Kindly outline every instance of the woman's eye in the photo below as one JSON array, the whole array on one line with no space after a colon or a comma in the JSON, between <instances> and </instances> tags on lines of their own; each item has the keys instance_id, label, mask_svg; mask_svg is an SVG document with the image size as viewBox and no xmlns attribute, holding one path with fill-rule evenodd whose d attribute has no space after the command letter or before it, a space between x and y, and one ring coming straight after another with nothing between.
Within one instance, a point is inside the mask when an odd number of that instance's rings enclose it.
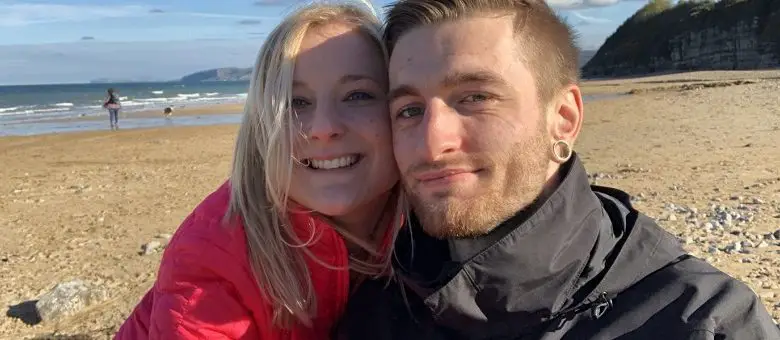
<instances>
[{"instance_id":1,"label":"woman's eye","mask_svg":"<svg viewBox=\"0 0 780 340\"><path fill-rule=\"evenodd\" d=\"M413 107L407 107L403 108L398 112L397 116L400 118L410 118L418 116L424 114L424 109L420 107L415 107L411 106Z\"/></svg>"},{"instance_id":2,"label":"woman's eye","mask_svg":"<svg viewBox=\"0 0 780 340\"><path fill-rule=\"evenodd\" d=\"M374 99L374 96L365 92L354 92L350 94L345 98L345 101L364 100L369 100Z\"/></svg>"},{"instance_id":3,"label":"woman's eye","mask_svg":"<svg viewBox=\"0 0 780 340\"><path fill-rule=\"evenodd\" d=\"M294 98L291 101L292 107L293 109L298 110L299 110L306 107L309 103L306 100L298 98Z\"/></svg>"}]
</instances>

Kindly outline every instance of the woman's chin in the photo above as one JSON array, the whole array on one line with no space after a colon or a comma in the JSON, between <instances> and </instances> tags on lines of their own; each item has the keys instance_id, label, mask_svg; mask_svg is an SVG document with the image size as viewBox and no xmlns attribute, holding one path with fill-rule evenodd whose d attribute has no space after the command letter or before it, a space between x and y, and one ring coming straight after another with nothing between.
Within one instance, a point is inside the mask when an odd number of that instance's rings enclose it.
<instances>
[{"instance_id":1,"label":"woman's chin","mask_svg":"<svg viewBox=\"0 0 780 340\"><path fill-rule=\"evenodd\" d=\"M327 216L334 219L339 219L345 216L350 215L357 209L353 206L328 204L324 205L317 205L315 204L313 208L310 209L315 212Z\"/></svg>"}]
</instances>

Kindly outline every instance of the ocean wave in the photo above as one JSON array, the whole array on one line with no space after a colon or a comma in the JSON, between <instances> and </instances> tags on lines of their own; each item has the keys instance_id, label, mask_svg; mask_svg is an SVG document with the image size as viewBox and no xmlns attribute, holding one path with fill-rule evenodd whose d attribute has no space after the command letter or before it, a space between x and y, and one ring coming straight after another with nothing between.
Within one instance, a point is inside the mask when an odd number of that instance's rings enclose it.
<instances>
[{"instance_id":1,"label":"ocean wave","mask_svg":"<svg viewBox=\"0 0 780 340\"><path fill-rule=\"evenodd\" d=\"M182 107L208 105L228 103L238 103L245 100L246 94L239 94L212 92L172 94L166 97L156 97L152 96L137 98L130 97L132 100L121 100L123 112L134 112L150 110L157 110L168 106L175 107ZM96 100L85 102L69 102L49 103L37 105L20 105L0 107L0 121L24 119L51 119L61 117L74 117L78 116L103 114L105 110L102 105L102 101Z\"/></svg>"},{"instance_id":2,"label":"ocean wave","mask_svg":"<svg viewBox=\"0 0 780 340\"><path fill-rule=\"evenodd\" d=\"M127 103L133 103L138 102L139 104L144 105L143 103L168 102L171 98L167 98L163 97L164 98L138 98L133 101Z\"/></svg>"},{"instance_id":3,"label":"ocean wave","mask_svg":"<svg viewBox=\"0 0 780 340\"><path fill-rule=\"evenodd\" d=\"M160 95L164 93L164 91L160 90L154 90L156 91L151 91L151 93L156 95Z\"/></svg>"},{"instance_id":4,"label":"ocean wave","mask_svg":"<svg viewBox=\"0 0 780 340\"><path fill-rule=\"evenodd\" d=\"M16 107L12 107L0 108L0 113L8 112L11 111L15 111L19 109L21 107L17 106Z\"/></svg>"},{"instance_id":5,"label":"ocean wave","mask_svg":"<svg viewBox=\"0 0 780 340\"><path fill-rule=\"evenodd\" d=\"M27 109L23 110L13 111L0 112L0 116L14 116L27 115L47 113L62 112L66 112L72 110L69 108L45 108L43 109Z\"/></svg>"}]
</instances>

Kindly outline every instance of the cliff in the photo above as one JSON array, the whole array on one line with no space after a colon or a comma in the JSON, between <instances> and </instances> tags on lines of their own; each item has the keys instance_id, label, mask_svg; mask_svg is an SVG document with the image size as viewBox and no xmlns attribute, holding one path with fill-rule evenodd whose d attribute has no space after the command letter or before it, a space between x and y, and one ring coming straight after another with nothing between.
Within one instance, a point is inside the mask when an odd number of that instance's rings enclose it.
<instances>
[{"instance_id":1,"label":"cliff","mask_svg":"<svg viewBox=\"0 0 780 340\"><path fill-rule=\"evenodd\" d=\"M232 67L230 68L220 68L202 71L185 76L181 78L181 82L187 83L198 82L232 81L247 81L251 78L252 68L238 68Z\"/></svg>"},{"instance_id":2,"label":"cliff","mask_svg":"<svg viewBox=\"0 0 780 340\"><path fill-rule=\"evenodd\" d=\"M723 0L716 2L712 0L681 0L674 5L671 0L649 0L651 1L623 23L605 42L590 61L582 69L583 77L609 77L673 71L754 69L780 67L780 0Z\"/></svg>"}]
</instances>

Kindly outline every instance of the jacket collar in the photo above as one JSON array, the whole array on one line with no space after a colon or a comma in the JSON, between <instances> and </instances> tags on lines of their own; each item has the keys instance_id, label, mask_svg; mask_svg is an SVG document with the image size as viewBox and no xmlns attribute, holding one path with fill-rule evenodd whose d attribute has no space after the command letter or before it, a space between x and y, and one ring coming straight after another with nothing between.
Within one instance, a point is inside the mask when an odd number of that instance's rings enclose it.
<instances>
[{"instance_id":1,"label":"jacket collar","mask_svg":"<svg viewBox=\"0 0 780 340\"><path fill-rule=\"evenodd\" d=\"M584 166L576 155L560 169L561 183L549 197L530 211L520 212L494 229L491 233L480 238L442 241L424 235L418 226L412 225L414 238L399 236L397 247L398 260L396 264L402 276L411 290L421 297L439 323L475 339L522 333L532 327L539 325L579 299L591 298L587 294L579 297L579 290L603 270L608 256L619 240L608 215L603 208L600 200L590 187ZM402 256L417 248L417 255L410 258ZM462 260L453 262L453 253Z\"/></svg>"}]
</instances>

